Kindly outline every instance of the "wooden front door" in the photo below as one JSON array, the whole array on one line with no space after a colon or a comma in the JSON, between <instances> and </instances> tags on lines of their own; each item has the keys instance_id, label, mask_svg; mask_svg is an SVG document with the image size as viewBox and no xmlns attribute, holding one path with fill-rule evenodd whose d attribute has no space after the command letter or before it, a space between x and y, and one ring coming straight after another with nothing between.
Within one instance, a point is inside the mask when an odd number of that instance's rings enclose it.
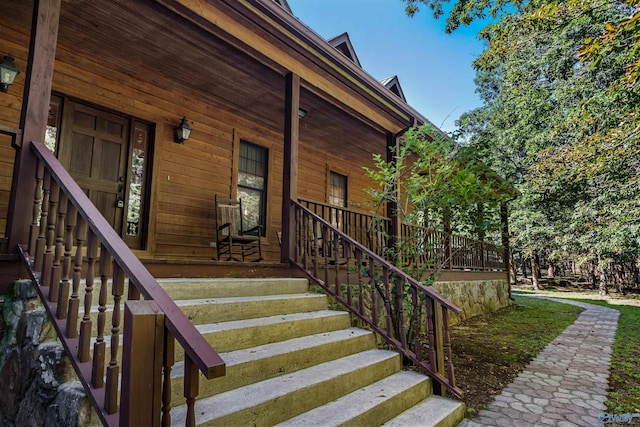
<instances>
[{"instance_id":1,"label":"wooden front door","mask_svg":"<svg viewBox=\"0 0 640 427\"><path fill-rule=\"evenodd\" d=\"M119 234L122 234L127 184L127 161L129 148L130 120L126 118L70 101L65 103L61 129L62 130L58 155L61 162L107 220Z\"/></svg>"}]
</instances>

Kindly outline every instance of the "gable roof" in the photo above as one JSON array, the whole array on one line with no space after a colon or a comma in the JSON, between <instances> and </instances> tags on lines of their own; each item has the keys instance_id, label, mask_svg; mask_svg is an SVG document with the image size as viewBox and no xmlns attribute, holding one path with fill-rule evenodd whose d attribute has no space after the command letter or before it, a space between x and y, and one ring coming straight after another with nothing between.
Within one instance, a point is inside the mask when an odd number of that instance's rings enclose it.
<instances>
[{"instance_id":1,"label":"gable roof","mask_svg":"<svg viewBox=\"0 0 640 427\"><path fill-rule=\"evenodd\" d=\"M380 83L400 98L406 102L406 98L405 97L397 76L389 77L380 81Z\"/></svg>"},{"instance_id":2,"label":"gable roof","mask_svg":"<svg viewBox=\"0 0 640 427\"><path fill-rule=\"evenodd\" d=\"M359 60L355 52L355 50L350 40L348 33L345 32L331 39L327 40L327 42L344 55L359 67L362 68Z\"/></svg>"},{"instance_id":3,"label":"gable roof","mask_svg":"<svg viewBox=\"0 0 640 427\"><path fill-rule=\"evenodd\" d=\"M274 2L285 10L292 15L293 15L292 11L287 1L288 0L273 0Z\"/></svg>"}]
</instances>

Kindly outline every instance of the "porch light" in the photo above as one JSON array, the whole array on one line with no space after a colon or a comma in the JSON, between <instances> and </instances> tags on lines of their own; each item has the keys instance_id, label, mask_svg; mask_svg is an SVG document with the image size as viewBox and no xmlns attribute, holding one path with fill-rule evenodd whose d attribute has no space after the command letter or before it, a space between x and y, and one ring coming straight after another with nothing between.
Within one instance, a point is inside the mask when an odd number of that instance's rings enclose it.
<instances>
[{"instance_id":1,"label":"porch light","mask_svg":"<svg viewBox=\"0 0 640 427\"><path fill-rule=\"evenodd\" d=\"M11 54L7 54L9 55L4 56L4 60L0 64L0 91L4 92L8 91L9 86L13 84L17 76L21 72L15 67L14 60Z\"/></svg>"},{"instance_id":2,"label":"porch light","mask_svg":"<svg viewBox=\"0 0 640 427\"><path fill-rule=\"evenodd\" d=\"M183 117L180 124L175 130L174 141L177 143L182 144L189 139L192 129L189 125L186 117Z\"/></svg>"},{"instance_id":3,"label":"porch light","mask_svg":"<svg viewBox=\"0 0 640 427\"><path fill-rule=\"evenodd\" d=\"M298 111L299 119L304 119L307 114L308 111L300 107Z\"/></svg>"}]
</instances>

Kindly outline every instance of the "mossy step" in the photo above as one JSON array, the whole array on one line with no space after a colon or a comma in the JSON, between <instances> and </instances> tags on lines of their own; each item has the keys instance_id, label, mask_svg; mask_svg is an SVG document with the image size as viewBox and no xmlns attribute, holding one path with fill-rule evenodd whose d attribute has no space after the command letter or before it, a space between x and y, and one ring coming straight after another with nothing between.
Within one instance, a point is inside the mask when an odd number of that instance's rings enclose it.
<instances>
[{"instance_id":1,"label":"mossy step","mask_svg":"<svg viewBox=\"0 0 640 427\"><path fill-rule=\"evenodd\" d=\"M222 377L208 380L201 376L200 387L200 397L208 396L245 386L249 384L292 373L319 364L357 353L375 348L375 337L371 332L355 328L322 333L220 354L226 365L226 375ZM182 400L183 363L177 363L172 370L172 388L174 401Z\"/></svg>"}]
</instances>

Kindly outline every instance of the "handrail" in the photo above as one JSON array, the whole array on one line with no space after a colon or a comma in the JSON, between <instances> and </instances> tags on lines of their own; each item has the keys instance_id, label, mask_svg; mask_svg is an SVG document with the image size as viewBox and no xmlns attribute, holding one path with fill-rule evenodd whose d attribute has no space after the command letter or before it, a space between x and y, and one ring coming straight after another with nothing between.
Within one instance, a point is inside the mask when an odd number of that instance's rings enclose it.
<instances>
[{"instance_id":1,"label":"handrail","mask_svg":"<svg viewBox=\"0 0 640 427\"><path fill-rule=\"evenodd\" d=\"M451 349L448 330L448 311L459 314L460 309L442 297L434 288L425 286L297 201L290 202L295 211L296 251L289 261L299 268L314 282L387 341L409 360L435 380L437 385L441 386L455 395L462 396L463 391L455 386ZM428 360L424 359L421 338L425 328L427 333L428 349ZM411 312L405 317L404 310L407 303Z\"/></svg>"},{"instance_id":2,"label":"handrail","mask_svg":"<svg viewBox=\"0 0 640 427\"><path fill-rule=\"evenodd\" d=\"M208 379L225 375L225 363L119 236L57 159L42 143L32 142L31 147L38 161L33 216L28 245L21 245L20 252L28 267L75 369L103 422L108 425L118 425L113 415L117 410L117 384L120 369L117 362L119 333L126 336L127 331L120 326L121 301L124 291L125 274L128 278L129 290L125 298L152 300L163 314L166 340L163 387L171 389L170 374L173 361L173 338L185 349L185 375L191 378L185 381L185 394L189 411L193 413L193 401L197 393L197 369ZM93 289L94 269L98 264L101 283L98 320L98 341L104 344L105 336L107 285L111 285L114 302L111 335L111 360L107 369L107 389L110 381L116 384L116 390L104 390L103 380L105 360L97 360L100 349L94 348L93 364L89 359L89 347L92 324L90 310ZM83 319L79 313L81 304L79 294L83 263L88 264L87 269ZM169 416L171 393L164 390L162 416ZM78 322L81 318L82 322L78 335ZM99 401L104 397L104 405Z\"/></svg>"}]
</instances>

